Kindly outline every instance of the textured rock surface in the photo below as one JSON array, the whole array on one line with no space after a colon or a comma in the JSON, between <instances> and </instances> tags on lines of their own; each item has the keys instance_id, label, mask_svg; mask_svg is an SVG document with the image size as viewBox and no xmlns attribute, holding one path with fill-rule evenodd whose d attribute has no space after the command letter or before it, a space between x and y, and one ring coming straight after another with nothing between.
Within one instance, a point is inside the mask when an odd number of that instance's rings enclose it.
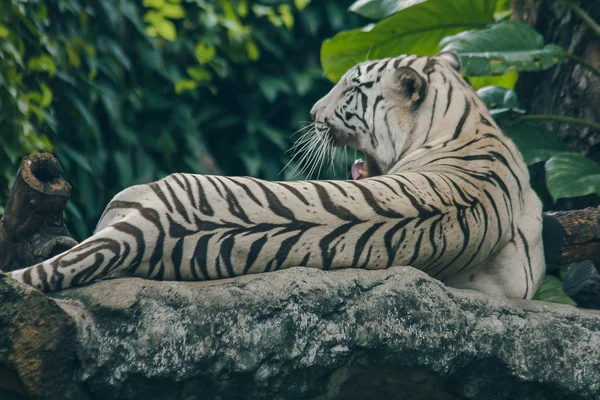
<instances>
[{"instance_id":1,"label":"textured rock surface","mask_svg":"<svg viewBox=\"0 0 600 400\"><path fill-rule=\"evenodd\" d=\"M0 400L9 398L8 393L36 395L53 398L61 398L65 396L83 396L73 378L75 362L75 325L66 313L51 300L39 292L16 283L4 275L0 274Z\"/></svg>"},{"instance_id":2,"label":"textured rock surface","mask_svg":"<svg viewBox=\"0 0 600 400\"><path fill-rule=\"evenodd\" d=\"M108 281L55 294L58 304L76 321L77 339L73 342L77 367L72 379L93 399L209 399L213 398L468 399L600 399L600 314L541 302L511 301L448 288L412 268L395 268L385 271L324 271L297 269L210 283L155 282L132 279Z\"/></svg>"}]
</instances>

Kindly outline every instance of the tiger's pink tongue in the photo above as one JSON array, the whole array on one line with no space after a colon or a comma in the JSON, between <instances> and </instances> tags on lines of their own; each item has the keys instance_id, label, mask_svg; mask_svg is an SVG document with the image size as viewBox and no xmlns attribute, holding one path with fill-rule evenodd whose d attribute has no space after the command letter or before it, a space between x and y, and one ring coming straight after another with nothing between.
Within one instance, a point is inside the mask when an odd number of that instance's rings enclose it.
<instances>
[{"instance_id":1,"label":"tiger's pink tongue","mask_svg":"<svg viewBox=\"0 0 600 400\"><path fill-rule=\"evenodd\" d=\"M362 160L356 160L353 165L351 169L351 175L353 180L365 179L364 178L364 176L359 171L364 170L365 166L365 162Z\"/></svg>"}]
</instances>

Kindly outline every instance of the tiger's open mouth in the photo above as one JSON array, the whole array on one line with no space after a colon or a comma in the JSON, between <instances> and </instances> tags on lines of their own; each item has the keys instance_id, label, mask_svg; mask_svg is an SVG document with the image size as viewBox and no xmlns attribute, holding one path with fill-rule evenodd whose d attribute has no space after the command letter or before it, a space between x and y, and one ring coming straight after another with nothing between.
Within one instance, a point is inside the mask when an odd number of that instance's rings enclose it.
<instances>
[{"instance_id":1,"label":"tiger's open mouth","mask_svg":"<svg viewBox=\"0 0 600 400\"><path fill-rule=\"evenodd\" d=\"M376 176L383 174L377 163L372 157L366 155L364 160L360 159L355 160L352 166L351 171L351 175L353 180L358 180Z\"/></svg>"},{"instance_id":2,"label":"tiger's open mouth","mask_svg":"<svg viewBox=\"0 0 600 400\"><path fill-rule=\"evenodd\" d=\"M351 168L351 175L353 180L357 180L367 178L368 174L367 165L365 161L361 159L356 159L354 163Z\"/></svg>"},{"instance_id":3,"label":"tiger's open mouth","mask_svg":"<svg viewBox=\"0 0 600 400\"><path fill-rule=\"evenodd\" d=\"M334 148L354 149L363 153L364 159L358 159L353 162L350 173L352 180L358 180L378 176L383 174L382 170L378 163L374 158L358 148L359 143L355 136L346 132L337 130L326 122L320 121L314 122L314 130L309 130L305 135L310 138L314 132L322 139L317 140L312 143L303 136L294 145L294 147L304 149L312 144L324 144L330 151ZM319 154L324 154L328 152L325 151ZM299 160L304 160L305 156Z\"/></svg>"}]
</instances>

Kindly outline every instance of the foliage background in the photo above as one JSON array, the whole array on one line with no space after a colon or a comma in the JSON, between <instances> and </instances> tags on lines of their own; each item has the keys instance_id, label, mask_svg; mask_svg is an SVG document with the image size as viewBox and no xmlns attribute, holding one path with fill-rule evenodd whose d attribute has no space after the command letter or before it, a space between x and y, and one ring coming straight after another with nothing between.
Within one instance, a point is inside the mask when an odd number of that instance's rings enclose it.
<instances>
[{"instance_id":1,"label":"foliage background","mask_svg":"<svg viewBox=\"0 0 600 400\"><path fill-rule=\"evenodd\" d=\"M0 204L4 206L9 186L22 155L38 151L51 151L57 156L73 189L67 212L69 228L78 240L89 236L109 199L125 187L158 179L173 171L255 176L271 180L287 178L280 172L288 161L293 132L306 125L312 104L332 86L320 69L319 52L321 42L338 31L365 23L361 17L347 12L350 0L274 0L261 2L241 0L118 0L12 1L0 4Z\"/></svg>"}]
</instances>

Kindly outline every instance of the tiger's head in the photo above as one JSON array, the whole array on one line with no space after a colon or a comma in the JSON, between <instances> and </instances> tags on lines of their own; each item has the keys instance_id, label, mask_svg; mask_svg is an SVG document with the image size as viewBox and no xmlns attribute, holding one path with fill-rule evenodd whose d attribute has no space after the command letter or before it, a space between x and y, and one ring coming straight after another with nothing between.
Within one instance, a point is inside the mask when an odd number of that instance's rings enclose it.
<instances>
[{"instance_id":1,"label":"tiger's head","mask_svg":"<svg viewBox=\"0 0 600 400\"><path fill-rule=\"evenodd\" d=\"M459 73L461 66L460 58L453 52L443 52L433 57L401 56L394 58L363 62L349 69L331 91L312 107L311 116L317 134L324 136L336 146L347 146L364 152L366 162L361 167L362 177L373 176L387 173L407 151L421 147L435 136L429 137L432 130L440 131L440 124L446 124L447 131L455 118L448 109L451 101L463 102L459 98L468 86Z\"/></svg>"}]
</instances>

